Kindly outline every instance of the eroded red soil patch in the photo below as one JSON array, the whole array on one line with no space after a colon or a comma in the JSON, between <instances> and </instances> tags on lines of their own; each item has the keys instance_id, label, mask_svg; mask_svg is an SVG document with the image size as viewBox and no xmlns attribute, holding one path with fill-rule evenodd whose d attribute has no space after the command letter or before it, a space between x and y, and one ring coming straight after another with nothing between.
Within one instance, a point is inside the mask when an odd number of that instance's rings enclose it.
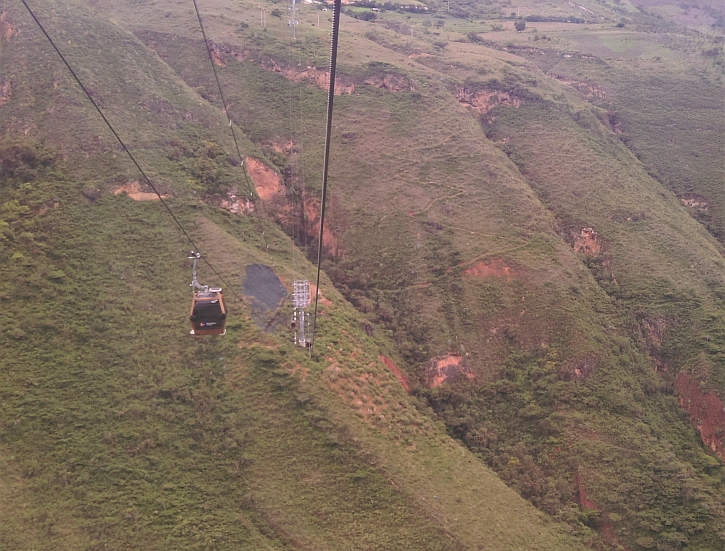
<instances>
[{"instance_id":1,"label":"eroded red soil patch","mask_svg":"<svg viewBox=\"0 0 725 551\"><path fill-rule=\"evenodd\" d=\"M472 90L465 87L460 87L456 94L457 99L462 103L468 105L480 113L485 114L497 106L504 105L518 108L520 105L520 100L514 97L506 91Z\"/></svg>"},{"instance_id":2,"label":"eroded red soil patch","mask_svg":"<svg viewBox=\"0 0 725 551\"><path fill-rule=\"evenodd\" d=\"M263 142L262 147L269 150L286 155L290 155L294 150L296 145L294 141L290 141L283 143L278 141L270 140L272 141Z\"/></svg>"},{"instance_id":3,"label":"eroded red soil patch","mask_svg":"<svg viewBox=\"0 0 725 551\"><path fill-rule=\"evenodd\" d=\"M321 70L313 66L302 68L291 67L283 68L271 58L270 60L262 64L268 70L279 73L286 78L295 82L299 82L305 80L324 90L328 90L329 76L327 70ZM336 76L335 83L335 95L348 95L353 93L355 89L355 85L350 78L343 76Z\"/></svg>"},{"instance_id":4,"label":"eroded red soil patch","mask_svg":"<svg viewBox=\"0 0 725 551\"><path fill-rule=\"evenodd\" d=\"M582 508L592 510L596 510L597 508L593 502L589 500L583 485L580 474L578 470L575 475L575 481L577 489L577 500L579 504Z\"/></svg>"},{"instance_id":5,"label":"eroded red soil patch","mask_svg":"<svg viewBox=\"0 0 725 551\"><path fill-rule=\"evenodd\" d=\"M470 278L481 277L495 277L510 280L513 274L513 270L500 259L495 258L490 260L480 261L476 263L462 272L462 276Z\"/></svg>"},{"instance_id":6,"label":"eroded red soil patch","mask_svg":"<svg viewBox=\"0 0 725 551\"><path fill-rule=\"evenodd\" d=\"M588 498L579 471L577 471L575 475L575 480L578 504L584 509L597 511L598 509L595 503ZM601 520L599 527L599 531L605 541L610 544L617 545L625 551L629 551L629 548L622 546L615 536L614 527L611 521L605 515Z\"/></svg>"},{"instance_id":7,"label":"eroded red soil patch","mask_svg":"<svg viewBox=\"0 0 725 551\"><path fill-rule=\"evenodd\" d=\"M678 396L679 405L688 415L700 434L702 442L707 446L721 459L725 461L725 445L723 438L725 431L725 405L722 400L712 393L703 391L697 381L693 381L687 374L680 373L675 381L675 392Z\"/></svg>"},{"instance_id":8,"label":"eroded red soil patch","mask_svg":"<svg viewBox=\"0 0 725 551\"><path fill-rule=\"evenodd\" d=\"M234 187L227 193L226 197L219 200L212 200L212 203L221 208L235 214L244 215L248 215L254 212L254 203L249 199L245 197L239 197L239 193L238 188Z\"/></svg>"},{"instance_id":9,"label":"eroded red soil patch","mask_svg":"<svg viewBox=\"0 0 725 551\"><path fill-rule=\"evenodd\" d=\"M645 338L645 347L654 366L656 371L668 371L667 364L659 357L661 350L661 345L668 327L668 323L665 318L660 317L656 318L647 318L642 320L641 325Z\"/></svg>"},{"instance_id":10,"label":"eroded red soil patch","mask_svg":"<svg viewBox=\"0 0 725 551\"><path fill-rule=\"evenodd\" d=\"M693 194L688 194L688 195L681 197L680 200L683 206L689 207L702 212L708 211L709 205L705 198L699 195Z\"/></svg>"},{"instance_id":11,"label":"eroded red soil patch","mask_svg":"<svg viewBox=\"0 0 725 551\"><path fill-rule=\"evenodd\" d=\"M114 196L124 193L130 198L135 201L159 201L159 196L154 192L145 190L137 180L120 186L113 191ZM170 196L167 195L160 195L164 199Z\"/></svg>"},{"instance_id":12,"label":"eroded red soil patch","mask_svg":"<svg viewBox=\"0 0 725 551\"><path fill-rule=\"evenodd\" d=\"M595 354L589 354L580 358L579 358L571 363L570 370L574 378L578 380L587 379L597 368L599 361L599 357Z\"/></svg>"},{"instance_id":13,"label":"eroded red soil patch","mask_svg":"<svg viewBox=\"0 0 725 551\"><path fill-rule=\"evenodd\" d=\"M295 205L289 202L276 208L274 214L278 223L280 223L289 235L294 227L294 233L299 235L298 232L303 231L306 237L306 242L309 243L313 242L319 238L320 222L319 201L316 199L304 199L305 222L304 228L300 230L299 209L299 205ZM332 214L328 210L328 217L324 228L322 237L323 245L327 253L333 256L340 256L342 252L337 238L334 233L330 230Z\"/></svg>"},{"instance_id":14,"label":"eroded red soil patch","mask_svg":"<svg viewBox=\"0 0 725 551\"><path fill-rule=\"evenodd\" d=\"M573 247L576 252L581 252L588 255L593 256L600 253L602 249L601 240L597 233L590 227L581 229L580 234L574 236Z\"/></svg>"},{"instance_id":15,"label":"eroded red soil patch","mask_svg":"<svg viewBox=\"0 0 725 551\"><path fill-rule=\"evenodd\" d=\"M409 80L405 76L393 74L382 74L368 77L363 80L363 83L369 85L394 92L405 91L412 91L414 88Z\"/></svg>"},{"instance_id":16,"label":"eroded red soil patch","mask_svg":"<svg viewBox=\"0 0 725 551\"><path fill-rule=\"evenodd\" d=\"M223 67L227 65L227 57L230 56L238 61L242 61L247 57L248 52L244 51L237 47L226 44L220 44L210 41L210 48L213 61L215 65Z\"/></svg>"},{"instance_id":17,"label":"eroded red soil patch","mask_svg":"<svg viewBox=\"0 0 725 551\"><path fill-rule=\"evenodd\" d=\"M435 388L450 380L462 375L468 378L469 380L475 378L475 374L467 365L464 357L457 354L453 354L438 358L434 358L430 360L426 368L426 385L430 388Z\"/></svg>"},{"instance_id":18,"label":"eroded red soil patch","mask_svg":"<svg viewBox=\"0 0 725 551\"><path fill-rule=\"evenodd\" d=\"M248 156L245 160L247 166L247 170L257 193L262 201L268 201L277 196L284 194L284 190L278 174L273 170L262 162Z\"/></svg>"},{"instance_id":19,"label":"eroded red soil patch","mask_svg":"<svg viewBox=\"0 0 725 551\"><path fill-rule=\"evenodd\" d=\"M597 85L575 80L559 75L552 74L551 77L563 83L574 87L587 98L591 99L595 98L602 99L606 99L606 92Z\"/></svg>"},{"instance_id":20,"label":"eroded red soil patch","mask_svg":"<svg viewBox=\"0 0 725 551\"><path fill-rule=\"evenodd\" d=\"M310 290L309 294L310 298L309 304L314 306L314 299L317 288L315 284L310 283ZM318 299L319 304L328 306L333 304L332 301L323 296L321 292L319 292Z\"/></svg>"},{"instance_id":21,"label":"eroded red soil patch","mask_svg":"<svg viewBox=\"0 0 725 551\"><path fill-rule=\"evenodd\" d=\"M396 377L405 391L410 394L410 388L403 374L391 360L385 356L381 354L379 358L383 363Z\"/></svg>"},{"instance_id":22,"label":"eroded red soil patch","mask_svg":"<svg viewBox=\"0 0 725 551\"><path fill-rule=\"evenodd\" d=\"M226 65L222 58L216 50L211 50L212 58L213 63L217 66L223 67L227 66Z\"/></svg>"}]
</instances>

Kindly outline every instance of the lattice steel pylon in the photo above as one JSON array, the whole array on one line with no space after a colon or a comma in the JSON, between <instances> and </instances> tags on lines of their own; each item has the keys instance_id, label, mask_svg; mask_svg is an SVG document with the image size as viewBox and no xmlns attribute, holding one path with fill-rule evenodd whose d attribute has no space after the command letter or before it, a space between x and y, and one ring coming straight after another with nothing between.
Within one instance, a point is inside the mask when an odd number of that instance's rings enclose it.
<instances>
[{"instance_id":1,"label":"lattice steel pylon","mask_svg":"<svg viewBox=\"0 0 725 551\"><path fill-rule=\"evenodd\" d=\"M294 310L292 316L291 326L294 333L295 343L300 346L307 347L311 341L307 340L306 330L309 323L308 315L304 310L309 306L310 300L310 284L308 280L294 280L293 285L292 303Z\"/></svg>"},{"instance_id":2,"label":"lattice steel pylon","mask_svg":"<svg viewBox=\"0 0 725 551\"><path fill-rule=\"evenodd\" d=\"M291 7L289 7L291 17L288 22L288 25L292 27L293 35L293 39L296 40L296 29L299 23L295 16L299 8L297 7L296 0L291 0Z\"/></svg>"}]
</instances>

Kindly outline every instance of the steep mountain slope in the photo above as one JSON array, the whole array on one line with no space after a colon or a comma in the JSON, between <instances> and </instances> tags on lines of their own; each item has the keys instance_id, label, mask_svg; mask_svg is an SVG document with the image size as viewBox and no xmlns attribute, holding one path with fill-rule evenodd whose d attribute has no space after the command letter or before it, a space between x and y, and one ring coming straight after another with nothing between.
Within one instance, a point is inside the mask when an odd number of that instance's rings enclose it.
<instances>
[{"instance_id":1,"label":"steep mountain slope","mask_svg":"<svg viewBox=\"0 0 725 551\"><path fill-rule=\"evenodd\" d=\"M435 36L404 36L415 24L387 11L380 26L346 19L347 42L343 49L343 93L337 100L331 259L326 268L343 292L372 321L390 330L418 388L452 432L485 458L511 484L540 507L581 529L581 522L600 529L601 545L676 548L688 543L696 549L716 549L722 544L722 464L702 447L700 439L719 452L717 411L706 412L713 424L696 434L688 425L688 413L697 423L700 406L720 393L718 276L723 268L717 244L618 140L606 113L587 105L564 78L559 83L540 73L520 57L477 45L449 42L444 49L434 45ZM221 77L232 91L233 115L261 147L273 148L303 139L302 160L277 158L280 168L286 168L290 197L302 192L314 203L314 182L300 190L295 171L313 174L320 145L323 91L315 91L315 70L324 51L315 30L294 46L284 37L284 21L270 23L266 32L253 31L254 11L235 7L218 16L220 5L208 8ZM212 83L203 71L203 49L187 27L160 33L147 15L132 20L133 30L190 84L210 91ZM302 24L314 24L314 13L301 15ZM283 223L287 206L276 212ZM301 116L302 135L293 118ZM103 7L123 11L121 3Z\"/></svg>"},{"instance_id":2,"label":"steep mountain slope","mask_svg":"<svg viewBox=\"0 0 725 551\"><path fill-rule=\"evenodd\" d=\"M451 439L404 390L389 366L392 346L379 331L369 337L358 313L326 282L315 356L290 346L284 327L268 333L257 326L288 318L285 308L260 313L249 309L256 293L248 267L269 266L284 285L312 270L288 238L267 221L222 210L213 204L242 183L222 114L201 98L132 35L75 2L48 2L38 12L118 130L165 195L173 212L233 289L226 289L231 312L226 338L191 339L187 333L188 243L159 203L149 199L130 166L23 11L15 3L2 5L2 21L14 30L2 36L2 74L13 86L0 114L5 134L0 145L2 224L2 319L0 371L0 548L7 549L450 549L582 549L580 545L508 488L477 457ZM267 161L246 139L244 153ZM207 267L201 267L202 280L219 285ZM233 297L243 291L248 294L243 305Z\"/></svg>"}]
</instances>

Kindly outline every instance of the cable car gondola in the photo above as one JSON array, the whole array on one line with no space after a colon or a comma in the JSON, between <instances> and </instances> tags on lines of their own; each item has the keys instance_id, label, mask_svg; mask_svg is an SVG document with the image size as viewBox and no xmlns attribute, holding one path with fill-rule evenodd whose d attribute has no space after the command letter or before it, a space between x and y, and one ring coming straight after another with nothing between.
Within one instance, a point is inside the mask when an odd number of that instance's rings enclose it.
<instances>
[{"instance_id":1,"label":"cable car gondola","mask_svg":"<svg viewBox=\"0 0 725 551\"><path fill-rule=\"evenodd\" d=\"M197 262L201 255L192 251L189 257L193 262L191 287L195 289L190 312L190 319L192 326L191 335L201 336L206 335L225 335L226 309L224 303L221 288L212 288L198 283L196 273Z\"/></svg>"}]
</instances>

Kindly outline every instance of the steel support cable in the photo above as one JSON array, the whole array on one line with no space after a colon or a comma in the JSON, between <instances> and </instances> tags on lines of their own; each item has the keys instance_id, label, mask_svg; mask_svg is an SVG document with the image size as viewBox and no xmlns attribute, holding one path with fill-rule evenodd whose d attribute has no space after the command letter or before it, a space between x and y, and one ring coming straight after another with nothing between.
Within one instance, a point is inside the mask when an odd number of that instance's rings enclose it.
<instances>
[{"instance_id":1,"label":"steel support cable","mask_svg":"<svg viewBox=\"0 0 725 551\"><path fill-rule=\"evenodd\" d=\"M224 97L220 81L213 58L209 40L208 40L197 3L197 0L192 0L205 44L212 69L222 103L223 111L227 118L240 164L246 180L247 187L254 209L261 234L265 243L265 249L269 248L261 221L259 213L254 197L251 182L246 170L246 164L242 155L231 118L229 114L226 101Z\"/></svg>"},{"instance_id":2,"label":"steel support cable","mask_svg":"<svg viewBox=\"0 0 725 551\"><path fill-rule=\"evenodd\" d=\"M304 184L304 176L302 156L303 147L302 126L301 90L303 86L302 81L297 82L293 79L289 79L289 113L290 133L293 147L290 153L292 156L297 150L297 159L289 164L290 185L295 184L293 198L300 206L300 214L298 218L293 208L293 223L292 236L295 247L303 247L305 252L300 252L301 256L300 264L294 263L293 269L298 268L304 279L308 281L307 266L307 247L304 232L304 199L302 191ZM288 63L289 67L293 67L293 56L297 53L298 67L301 67L301 57L295 50L293 46L294 42L290 42ZM295 105L299 118L299 126L295 114ZM294 259L300 257L293 254Z\"/></svg>"},{"instance_id":3,"label":"steel support cable","mask_svg":"<svg viewBox=\"0 0 725 551\"><path fill-rule=\"evenodd\" d=\"M223 277L201 252L190 235L185 229L150 179L135 158L119 135L115 130L98 105L57 46L25 0L20 0L65 65L77 83L81 88L114 136L140 173L145 181L158 197L158 198L195 251L200 254L200 257L220 280L226 286L231 289L232 294L242 303L246 305L246 301L239 295L235 292L233 287L227 283Z\"/></svg>"},{"instance_id":4,"label":"steel support cable","mask_svg":"<svg viewBox=\"0 0 725 551\"><path fill-rule=\"evenodd\" d=\"M316 339L316 327L320 289L321 260L322 252L327 190L328 173L334 97L339 28L339 24L341 8L341 0L334 0L333 13L333 21L331 37L330 63L327 108L327 114L323 165L322 188L320 214L320 225L317 256L317 265L314 312L313 319L312 338L310 348L312 348Z\"/></svg>"}]
</instances>

